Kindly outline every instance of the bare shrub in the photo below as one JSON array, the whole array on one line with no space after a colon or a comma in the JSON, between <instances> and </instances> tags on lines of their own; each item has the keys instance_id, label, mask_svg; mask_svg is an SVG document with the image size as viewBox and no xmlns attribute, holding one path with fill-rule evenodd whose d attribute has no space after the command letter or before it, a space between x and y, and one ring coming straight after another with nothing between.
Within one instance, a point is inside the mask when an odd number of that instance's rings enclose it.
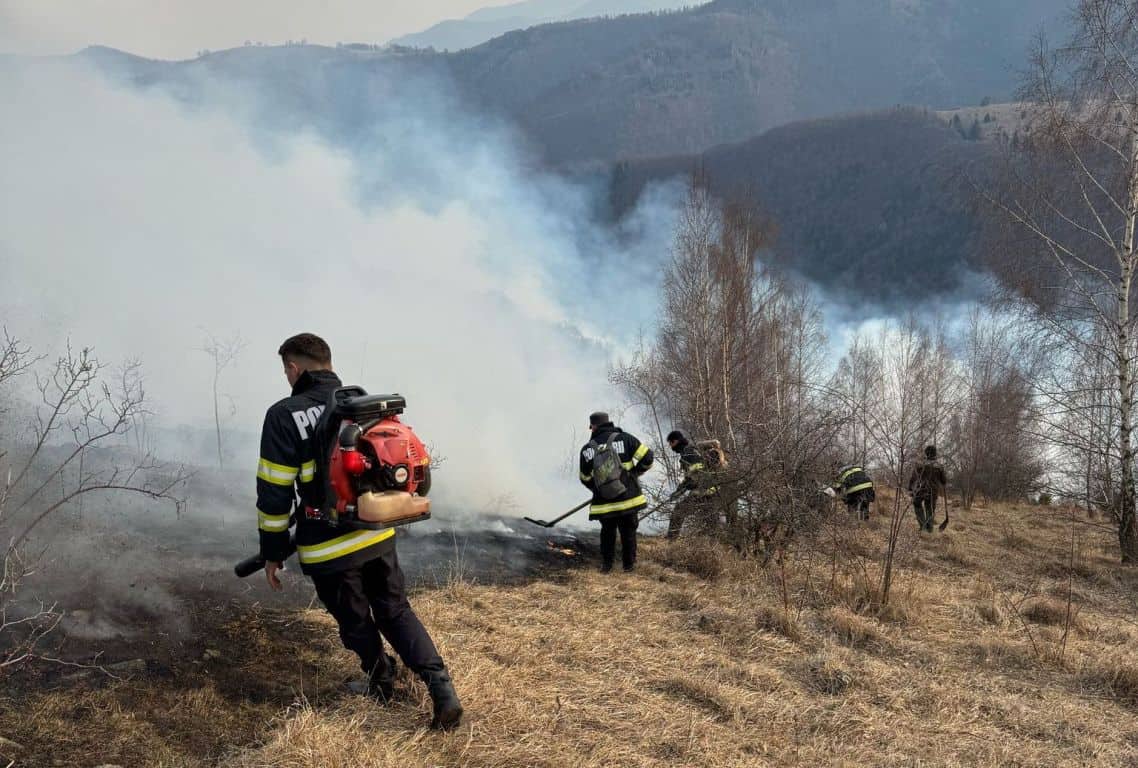
<instances>
[{"instance_id":1,"label":"bare shrub","mask_svg":"<svg viewBox=\"0 0 1138 768\"><path fill-rule=\"evenodd\" d=\"M0 567L0 672L38 657L39 646L62 619L55 607L36 600L22 600L19 585L38 565L35 557L29 557L23 545L34 530L59 512L82 503L91 494L128 494L182 506L176 491L188 476L183 468L167 468L139 444L133 449L126 438L147 413L139 364L129 363L111 375L88 347L77 351L70 347L52 363L39 367L42 360L5 332L0 354L0 385L32 372L39 404L31 408L29 436L5 436L8 449L0 448L0 538L5 542ZM7 411L6 401L0 400L0 411Z\"/></svg>"}]
</instances>

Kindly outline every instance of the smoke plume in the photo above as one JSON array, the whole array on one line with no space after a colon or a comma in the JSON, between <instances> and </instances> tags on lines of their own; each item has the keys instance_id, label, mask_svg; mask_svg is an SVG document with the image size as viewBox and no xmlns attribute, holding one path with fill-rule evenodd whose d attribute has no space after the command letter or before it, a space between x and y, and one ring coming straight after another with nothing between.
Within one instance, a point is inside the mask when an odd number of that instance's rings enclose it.
<instances>
[{"instance_id":1,"label":"smoke plume","mask_svg":"<svg viewBox=\"0 0 1138 768\"><path fill-rule=\"evenodd\" d=\"M447 458L435 480L440 501L453 510L472 511L493 503L521 514L545 514L571 505L581 495L571 463L587 413L616 402L605 376L612 355L639 333L638 311L653 297L650 262L663 256L671 232L668 194L657 194L639 214L639 237L617 239L589 222L590 190L527 170L507 130L465 114L447 100L443 87L413 102L389 105L389 116L348 149L310 130L265 124L264 96L227 83L200 81L194 85L225 96L188 104L159 89L138 90L107 79L75 59L0 67L0 95L7 115L0 123L0 305L8 329L47 351L69 340L96 348L106 360L140 359L166 458L199 460L173 427L212 428L212 362L201 349L207 335L243 340L243 351L221 377L224 422L231 433L256 434L265 408L288 391L274 352L282 339L303 330L327 337L341 378L374 391L401 391L409 400L406 419ZM255 467L256 441L230 438L230 465ZM234 499L235 507L251 508L251 480L249 499Z\"/></svg>"}]
</instances>

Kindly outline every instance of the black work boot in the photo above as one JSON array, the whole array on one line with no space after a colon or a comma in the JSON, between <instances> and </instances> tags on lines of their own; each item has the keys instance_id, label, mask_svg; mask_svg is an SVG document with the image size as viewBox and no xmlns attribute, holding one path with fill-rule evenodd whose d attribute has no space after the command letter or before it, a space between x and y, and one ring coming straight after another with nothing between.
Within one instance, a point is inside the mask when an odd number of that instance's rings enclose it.
<instances>
[{"instance_id":1,"label":"black work boot","mask_svg":"<svg viewBox=\"0 0 1138 768\"><path fill-rule=\"evenodd\" d=\"M396 667L396 659L385 653L386 663L381 669L379 664L372 674L361 679L348 682L346 686L351 693L370 696L382 704L387 704L392 700L394 692L394 682Z\"/></svg>"},{"instance_id":2,"label":"black work boot","mask_svg":"<svg viewBox=\"0 0 1138 768\"><path fill-rule=\"evenodd\" d=\"M613 568L613 563L603 563L600 569L601 574L606 574L611 572Z\"/></svg>"},{"instance_id":3,"label":"black work boot","mask_svg":"<svg viewBox=\"0 0 1138 768\"><path fill-rule=\"evenodd\" d=\"M433 703L433 716L430 728L437 730L451 730L459 725L463 712L463 708L448 673L445 669L440 671L423 672L421 676L427 685L429 694Z\"/></svg>"}]
</instances>

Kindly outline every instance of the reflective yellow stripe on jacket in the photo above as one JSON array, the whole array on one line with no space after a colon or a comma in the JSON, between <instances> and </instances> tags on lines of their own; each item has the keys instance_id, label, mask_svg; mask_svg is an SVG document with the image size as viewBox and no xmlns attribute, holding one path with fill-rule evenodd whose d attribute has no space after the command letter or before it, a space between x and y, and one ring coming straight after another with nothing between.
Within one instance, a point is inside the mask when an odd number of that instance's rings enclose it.
<instances>
[{"instance_id":1,"label":"reflective yellow stripe on jacket","mask_svg":"<svg viewBox=\"0 0 1138 768\"><path fill-rule=\"evenodd\" d=\"M299 472L299 482L304 483L310 482L314 479L316 464L314 460L302 463Z\"/></svg>"},{"instance_id":2,"label":"reflective yellow stripe on jacket","mask_svg":"<svg viewBox=\"0 0 1138 768\"><path fill-rule=\"evenodd\" d=\"M845 491L845 495L849 495L859 491L865 490L873 488L873 482L867 482L855 486Z\"/></svg>"},{"instance_id":3,"label":"reflective yellow stripe on jacket","mask_svg":"<svg viewBox=\"0 0 1138 768\"><path fill-rule=\"evenodd\" d=\"M864 470L859 466L853 467L842 473L838 478L838 482L839 484L843 482L850 476L854 474Z\"/></svg>"},{"instance_id":4,"label":"reflective yellow stripe on jacket","mask_svg":"<svg viewBox=\"0 0 1138 768\"><path fill-rule=\"evenodd\" d=\"M598 515L624 511L648 504L644 495L640 495L631 499L603 504L593 504L590 508L590 514Z\"/></svg>"},{"instance_id":5,"label":"reflective yellow stripe on jacket","mask_svg":"<svg viewBox=\"0 0 1138 768\"><path fill-rule=\"evenodd\" d=\"M301 546L297 548L298 558L302 564L313 564L326 562L358 551L386 540L394 536L396 531L392 528L380 530L360 530L313 545Z\"/></svg>"},{"instance_id":6,"label":"reflective yellow stripe on jacket","mask_svg":"<svg viewBox=\"0 0 1138 768\"><path fill-rule=\"evenodd\" d=\"M257 473L258 478L275 485L288 486L293 484L300 472L300 468L273 463L263 458L260 458Z\"/></svg>"},{"instance_id":7,"label":"reflective yellow stripe on jacket","mask_svg":"<svg viewBox=\"0 0 1138 768\"><path fill-rule=\"evenodd\" d=\"M648 453L649 449L646 445L642 444L634 453L630 461L621 463L625 470L632 470L644 457Z\"/></svg>"},{"instance_id":8,"label":"reflective yellow stripe on jacket","mask_svg":"<svg viewBox=\"0 0 1138 768\"><path fill-rule=\"evenodd\" d=\"M279 515L270 515L258 509L258 526L260 530L269 533L278 533L288 530L290 515L287 513Z\"/></svg>"}]
</instances>

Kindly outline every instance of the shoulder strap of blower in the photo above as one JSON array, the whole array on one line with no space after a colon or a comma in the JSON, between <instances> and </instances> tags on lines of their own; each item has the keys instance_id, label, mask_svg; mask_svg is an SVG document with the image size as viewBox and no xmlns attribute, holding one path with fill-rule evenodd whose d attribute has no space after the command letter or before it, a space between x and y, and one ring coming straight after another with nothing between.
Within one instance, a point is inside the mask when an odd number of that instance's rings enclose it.
<instances>
[{"instance_id":1,"label":"shoulder strap of blower","mask_svg":"<svg viewBox=\"0 0 1138 768\"><path fill-rule=\"evenodd\" d=\"M333 390L323 412L315 424L313 435L313 442L315 450L316 475L315 480L320 483L323 490L323 503L320 511L323 518L330 522L334 521L337 497L331 485L329 473L327 469L332 451L337 442L343 417L340 406L348 398L367 395L366 390L359 386L344 386ZM351 527L368 528L378 528L383 526L357 522L351 522Z\"/></svg>"}]
</instances>

